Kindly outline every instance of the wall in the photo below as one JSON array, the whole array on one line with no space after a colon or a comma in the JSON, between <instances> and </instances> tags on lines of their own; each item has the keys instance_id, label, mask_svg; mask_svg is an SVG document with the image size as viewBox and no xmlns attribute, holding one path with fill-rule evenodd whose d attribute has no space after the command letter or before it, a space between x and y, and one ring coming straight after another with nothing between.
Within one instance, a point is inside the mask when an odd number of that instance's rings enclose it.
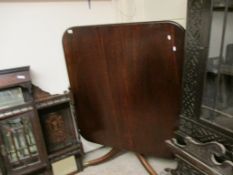
<instances>
[{"instance_id":1,"label":"wall","mask_svg":"<svg viewBox=\"0 0 233 175\"><path fill-rule=\"evenodd\" d=\"M175 20L185 27L186 7L186 0L92 0L90 10L86 0L40 0L0 0L0 69L4 69L19 66L30 65L33 83L52 93L60 93L68 88L69 84L65 65L62 45L61 41L63 33L68 27L80 25L128 22L162 20ZM88 150L94 148L89 144L85 144Z\"/></svg>"},{"instance_id":2,"label":"wall","mask_svg":"<svg viewBox=\"0 0 233 175\"><path fill-rule=\"evenodd\" d=\"M22 2L0 3L0 69L17 66L30 65L32 72L33 82L51 93L58 93L67 89L69 85L66 70L61 39L64 31L71 26L90 24L105 23L116 22L115 12L111 1L100 1L92 3L92 10L89 10L88 5L86 1L68 2L63 1L59 2Z\"/></svg>"},{"instance_id":3,"label":"wall","mask_svg":"<svg viewBox=\"0 0 233 175\"><path fill-rule=\"evenodd\" d=\"M186 12L187 0L145 0L145 8L144 6L145 19L154 20L158 21L159 20L170 20L175 21L179 23L183 26L185 27L186 21Z\"/></svg>"}]
</instances>

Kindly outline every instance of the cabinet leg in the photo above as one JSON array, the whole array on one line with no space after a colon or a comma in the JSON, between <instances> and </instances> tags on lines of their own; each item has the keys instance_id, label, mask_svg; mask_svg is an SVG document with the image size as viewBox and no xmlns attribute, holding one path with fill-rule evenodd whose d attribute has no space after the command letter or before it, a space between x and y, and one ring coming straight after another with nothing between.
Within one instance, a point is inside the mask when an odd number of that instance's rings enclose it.
<instances>
[{"instance_id":1,"label":"cabinet leg","mask_svg":"<svg viewBox=\"0 0 233 175\"><path fill-rule=\"evenodd\" d=\"M53 175L52 166L50 165L49 164L46 168L44 173L42 174L47 175Z\"/></svg>"},{"instance_id":2,"label":"cabinet leg","mask_svg":"<svg viewBox=\"0 0 233 175\"><path fill-rule=\"evenodd\" d=\"M76 164L77 168L78 173L79 172L83 170L83 165L82 156L80 154L76 154L75 157Z\"/></svg>"}]
</instances>

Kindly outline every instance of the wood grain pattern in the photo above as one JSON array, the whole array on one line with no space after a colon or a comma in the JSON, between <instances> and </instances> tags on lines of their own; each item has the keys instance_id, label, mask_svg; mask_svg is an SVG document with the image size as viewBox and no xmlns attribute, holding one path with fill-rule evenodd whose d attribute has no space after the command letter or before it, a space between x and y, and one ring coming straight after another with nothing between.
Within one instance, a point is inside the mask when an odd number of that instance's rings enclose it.
<instances>
[{"instance_id":1,"label":"wood grain pattern","mask_svg":"<svg viewBox=\"0 0 233 175\"><path fill-rule=\"evenodd\" d=\"M82 134L87 140L101 144L118 148L130 150L148 155L152 155L165 157L171 155L165 145L165 140L171 138L177 126L180 107L183 54L184 30L179 26L171 22L149 22L147 23L121 24L77 27L70 28L65 33L63 37L63 43L68 72L72 91L74 94L78 119L78 124Z\"/></svg>"},{"instance_id":2,"label":"wood grain pattern","mask_svg":"<svg viewBox=\"0 0 233 175\"><path fill-rule=\"evenodd\" d=\"M16 68L10 69L0 70L0 88L6 88L15 86L21 83L27 83L31 81L31 78L29 72L29 67L19 67L21 68Z\"/></svg>"}]
</instances>

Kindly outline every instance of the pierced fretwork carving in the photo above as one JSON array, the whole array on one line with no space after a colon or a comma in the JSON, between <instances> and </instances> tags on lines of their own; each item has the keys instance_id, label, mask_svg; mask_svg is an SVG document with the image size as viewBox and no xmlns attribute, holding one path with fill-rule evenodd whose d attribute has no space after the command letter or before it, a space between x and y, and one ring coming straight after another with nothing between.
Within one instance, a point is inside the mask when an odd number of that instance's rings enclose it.
<instances>
[{"instance_id":1,"label":"pierced fretwork carving","mask_svg":"<svg viewBox=\"0 0 233 175\"><path fill-rule=\"evenodd\" d=\"M233 169L233 162L226 160L225 161L221 160L221 162L218 162L219 158L223 156L226 152L225 146L217 142L201 143L196 141L190 137L186 137L185 140L185 144L179 144L175 138L171 141L167 141L167 143L179 159L182 159L190 164L201 172L205 172L206 174L215 175L232 175ZM177 169L175 172L178 171Z\"/></svg>"},{"instance_id":2,"label":"pierced fretwork carving","mask_svg":"<svg viewBox=\"0 0 233 175\"><path fill-rule=\"evenodd\" d=\"M198 158L198 159L217 171L218 172L225 175L231 175L233 172L233 162L227 160L219 164L215 158L215 156L220 157L222 157L226 152L226 151L225 147L221 144L215 141L216 142L202 143L196 142L196 141L189 137L186 137L185 141L187 145L183 146L179 145L181 148L194 156ZM178 145L176 141L177 140L173 140L174 143Z\"/></svg>"},{"instance_id":3,"label":"pierced fretwork carving","mask_svg":"<svg viewBox=\"0 0 233 175\"><path fill-rule=\"evenodd\" d=\"M231 138L211 128L205 126L192 120L187 118L181 117L180 124L180 128L178 132L176 132L180 135L191 136L197 140L203 143L211 142L212 141L216 141L224 145L227 149L227 153L225 157L230 160L233 161L233 138Z\"/></svg>"}]
</instances>

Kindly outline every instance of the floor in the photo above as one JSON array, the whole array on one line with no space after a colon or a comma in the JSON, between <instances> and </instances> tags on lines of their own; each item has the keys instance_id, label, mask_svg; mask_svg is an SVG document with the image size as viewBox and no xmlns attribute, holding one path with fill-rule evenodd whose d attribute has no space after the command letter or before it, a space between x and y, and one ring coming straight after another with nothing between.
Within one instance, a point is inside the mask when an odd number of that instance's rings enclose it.
<instances>
[{"instance_id":1,"label":"floor","mask_svg":"<svg viewBox=\"0 0 233 175\"><path fill-rule=\"evenodd\" d=\"M142 166L139 161L136 157L132 152L128 152L120 154L118 156L111 160L105 163L95 166L85 168L83 172L78 173L77 175L148 175L148 174ZM150 163L154 168L157 171L158 175L167 175L169 174L164 171L165 168L175 168L176 166L176 162L172 160L168 160L156 158L148 158L148 159ZM57 165L54 165L54 175L63 175L67 173L72 172L73 169L74 171L75 166L73 158L68 159L61 162ZM106 153L111 149L109 148L99 148L99 149L88 153L85 158L84 161L90 160L98 157Z\"/></svg>"},{"instance_id":2,"label":"floor","mask_svg":"<svg viewBox=\"0 0 233 175\"><path fill-rule=\"evenodd\" d=\"M85 168L84 171L81 172L75 175L148 175L148 174L139 161L135 155L131 152L122 152L116 157L104 163L98 165ZM90 160L92 160L101 156L108 152L111 148L107 148L100 145L94 144L89 142L84 139L82 139L86 154L84 160L84 162ZM53 164L53 169L54 175L64 175L77 170L75 162L74 157L70 157L68 158L57 162ZM151 165L157 171L158 175L168 175L170 174L163 170L165 170L165 168L170 168L174 169L177 165L177 163L173 160L169 160L149 157L148 160Z\"/></svg>"}]
</instances>

